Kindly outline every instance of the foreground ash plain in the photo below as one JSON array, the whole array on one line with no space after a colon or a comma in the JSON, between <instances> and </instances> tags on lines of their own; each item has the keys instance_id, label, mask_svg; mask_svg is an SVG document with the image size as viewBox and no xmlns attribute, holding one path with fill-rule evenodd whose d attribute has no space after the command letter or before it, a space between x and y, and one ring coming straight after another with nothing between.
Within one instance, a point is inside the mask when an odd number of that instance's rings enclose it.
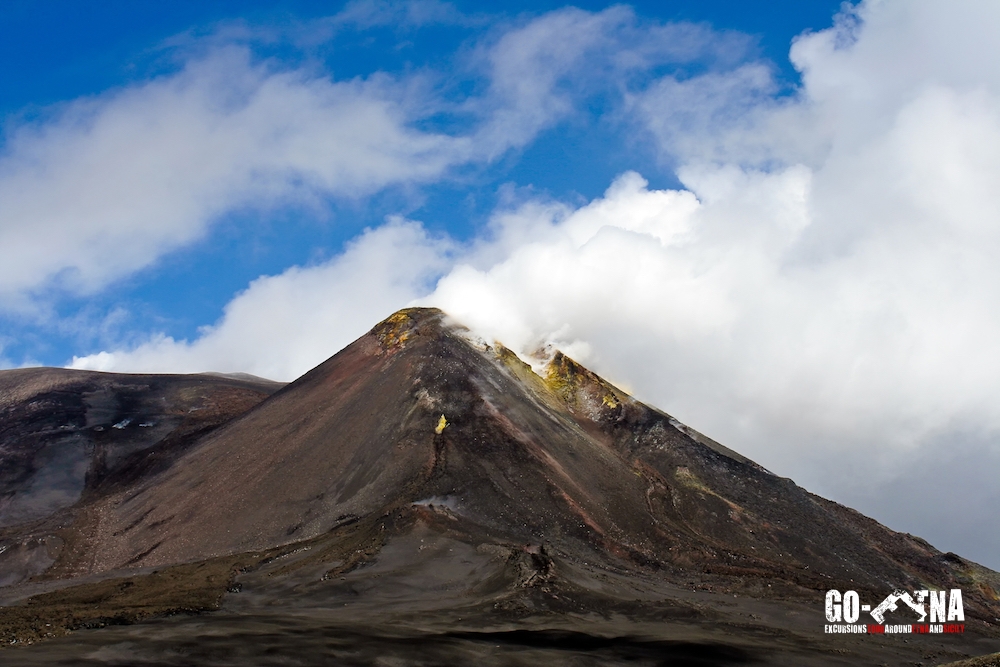
<instances>
[{"instance_id":1,"label":"foreground ash plain","mask_svg":"<svg viewBox=\"0 0 1000 667\"><path fill-rule=\"evenodd\" d=\"M53 369L0 371L0 664L35 665L537 665L935 665L1000 650L1000 575L808 492L622 392L557 351L537 373L501 344L488 345L435 309L407 309L394 315L323 364L287 386L247 376L111 374ZM951 636L824 636L823 595L827 589L856 590L866 599L880 599L894 588L963 588L967 634Z\"/></svg>"}]
</instances>

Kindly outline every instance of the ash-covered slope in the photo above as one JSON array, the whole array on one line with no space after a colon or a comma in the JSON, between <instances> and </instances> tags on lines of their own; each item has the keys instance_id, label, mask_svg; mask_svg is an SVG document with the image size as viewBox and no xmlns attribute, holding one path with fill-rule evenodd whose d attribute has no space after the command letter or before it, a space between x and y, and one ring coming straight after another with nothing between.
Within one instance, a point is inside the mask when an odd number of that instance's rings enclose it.
<instances>
[{"instance_id":1,"label":"ash-covered slope","mask_svg":"<svg viewBox=\"0 0 1000 667\"><path fill-rule=\"evenodd\" d=\"M240 378L211 375L130 375L46 368L0 371L0 587L43 572L64 549L67 539L79 531L71 529L79 508L135 484L165 469L201 436L259 403L282 385L248 376Z\"/></svg>"}]
</instances>

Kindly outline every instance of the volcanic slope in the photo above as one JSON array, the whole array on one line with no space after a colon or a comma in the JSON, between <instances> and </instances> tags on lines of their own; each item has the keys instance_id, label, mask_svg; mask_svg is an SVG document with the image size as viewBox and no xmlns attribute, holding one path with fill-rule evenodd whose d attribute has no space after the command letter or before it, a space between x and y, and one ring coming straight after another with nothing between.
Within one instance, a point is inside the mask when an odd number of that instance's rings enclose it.
<instances>
[{"instance_id":1,"label":"volcanic slope","mask_svg":"<svg viewBox=\"0 0 1000 667\"><path fill-rule=\"evenodd\" d=\"M956 564L916 537L895 533L853 511L813 495L633 399L558 352L540 377L503 346L485 344L435 310L406 310L392 316L350 346L250 411L207 436L163 473L107 500L91 545L93 570L170 564L262 549L322 535L347 522L399 512L446 517L454 529L494 542L534 544L562 557L681 572L688 570L817 590L848 581L858 590L956 581Z\"/></svg>"},{"instance_id":2,"label":"volcanic slope","mask_svg":"<svg viewBox=\"0 0 1000 667\"><path fill-rule=\"evenodd\" d=\"M129 375L47 368L0 371L0 586L12 584L49 569L56 555L79 548L74 539L81 531L80 510L121 489L133 488L137 483L165 469L202 436L262 401L283 385L251 376L185 375Z\"/></svg>"},{"instance_id":3,"label":"volcanic slope","mask_svg":"<svg viewBox=\"0 0 1000 667\"><path fill-rule=\"evenodd\" d=\"M699 595L777 602L725 612L729 630L764 645L805 617L822 628L821 594L831 588L858 590L864 599L882 599L891 589L963 588L968 625L995 651L998 575L952 554L943 554L919 538L892 531L854 511L818 497L629 396L557 351L539 374L500 344L487 344L436 309L406 309L391 316L335 356L252 408L199 438L155 472L103 490L74 524L76 539L35 579L132 577L123 583L19 600L22 608L58 609L67 626L96 598L133 610L118 618L134 619L171 609L220 609L217 623L248 623L278 609L314 609L308 624L328 613L347 635L366 624L419 623L423 647L471 640L454 634L464 621L507 623L506 630L522 633L547 612L546 631L577 632L570 620L617 613L634 624L601 633L653 633L643 622L686 618L688 628L722 622ZM139 613L145 585L168 591L162 605ZM198 604L186 603L172 582L197 580ZM681 664L736 664L750 655L737 652L719 661ZM668 651L638 643L622 651ZM950 656L973 655L971 644ZM799 655L788 664L809 664ZM745 619L764 619L751 628Z\"/></svg>"},{"instance_id":4,"label":"volcanic slope","mask_svg":"<svg viewBox=\"0 0 1000 667\"><path fill-rule=\"evenodd\" d=\"M401 510L444 513L508 542L560 543L567 548L597 547L603 552L655 559L657 523L647 507L646 489L629 465L590 420L578 420L564 401L508 351L474 344L436 313L408 312L395 316L246 416L215 433L168 473L109 505L108 518L95 541L100 567L155 565L253 550L320 535L345 522ZM618 395L609 388L601 399L620 410ZM567 381L574 381L574 367L562 359ZM556 386L567 396L571 386Z\"/></svg>"}]
</instances>

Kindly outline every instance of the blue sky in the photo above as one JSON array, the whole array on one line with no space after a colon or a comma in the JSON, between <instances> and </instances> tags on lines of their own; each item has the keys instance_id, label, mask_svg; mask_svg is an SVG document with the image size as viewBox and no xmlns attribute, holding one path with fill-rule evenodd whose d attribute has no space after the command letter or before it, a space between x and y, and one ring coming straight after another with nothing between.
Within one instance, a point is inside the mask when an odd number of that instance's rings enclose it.
<instances>
[{"instance_id":1,"label":"blue sky","mask_svg":"<svg viewBox=\"0 0 1000 667\"><path fill-rule=\"evenodd\" d=\"M400 306L432 304L528 358L547 345L559 347L629 391L805 487L998 568L1000 530L995 530L1000 462L1000 264L1000 48L994 35L1000 8L993 0L871 0L859 2L508 3L501 9L463 2L364 0L346 4L301 2L7 2L0 17L0 368L40 364L125 372L243 371L288 381L325 359Z\"/></svg>"},{"instance_id":2,"label":"blue sky","mask_svg":"<svg viewBox=\"0 0 1000 667\"><path fill-rule=\"evenodd\" d=\"M81 296L57 291L46 295L53 314L42 322L17 316L3 318L3 357L9 364L36 363L61 366L75 355L91 354L140 332L155 330L180 339L196 336L198 327L214 322L233 295L258 276L328 257L366 226L376 225L388 214L403 214L462 239L480 229L497 203L501 188L528 188L558 199L580 202L600 195L616 175L630 169L640 171L653 186L677 187L672 165L639 140L626 137L621 124L602 118L602 105L611 105L599 92L585 102L595 107L542 131L528 144L406 193L392 187L358 201L329 198L321 214L290 209L263 212L227 211L214 220L207 236L116 280L105 289ZM557 3L507 3L501 12L473 3L457 3L448 10L468 17L458 25L349 27L318 43L298 46L290 33L335 14L344 7L333 3L301 2L270 3L224 2L133 3L11 2L0 17L0 109L9 128L36 121L74 99L101 95L179 70L189 49L236 25L276 33L251 44L255 57L274 59L281 68L312 59L320 74L343 80L385 72L400 76L413 71L432 70L437 77L456 77L458 87L482 85L475 73L464 72L463 52L496 31L564 7ZM719 30L738 31L747 36L746 52L775 68L777 80L789 91L798 85L798 75L786 57L790 42L800 32L828 27L839 2L676 2L633 4L638 22L691 22ZM608 5L583 2L580 8L598 12ZM707 64L695 61L684 65L694 71Z\"/></svg>"}]
</instances>

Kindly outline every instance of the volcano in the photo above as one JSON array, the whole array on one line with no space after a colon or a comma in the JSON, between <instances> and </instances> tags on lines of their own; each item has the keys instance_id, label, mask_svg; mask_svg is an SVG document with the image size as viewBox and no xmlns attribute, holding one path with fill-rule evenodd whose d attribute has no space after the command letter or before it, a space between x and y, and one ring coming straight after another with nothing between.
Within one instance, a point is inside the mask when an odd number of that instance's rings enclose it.
<instances>
[{"instance_id":1,"label":"volcano","mask_svg":"<svg viewBox=\"0 0 1000 667\"><path fill-rule=\"evenodd\" d=\"M0 659L24 664L535 664L543 659L554 664L930 664L1000 650L1000 575L811 493L625 393L558 351L531 367L499 343L486 342L436 309L408 309L396 313L323 364L286 386L247 376L153 376L33 369L0 372L0 633ZM880 600L894 589L963 590L965 634L914 638L823 635L823 595L830 589L857 591L863 599Z\"/></svg>"}]
</instances>

